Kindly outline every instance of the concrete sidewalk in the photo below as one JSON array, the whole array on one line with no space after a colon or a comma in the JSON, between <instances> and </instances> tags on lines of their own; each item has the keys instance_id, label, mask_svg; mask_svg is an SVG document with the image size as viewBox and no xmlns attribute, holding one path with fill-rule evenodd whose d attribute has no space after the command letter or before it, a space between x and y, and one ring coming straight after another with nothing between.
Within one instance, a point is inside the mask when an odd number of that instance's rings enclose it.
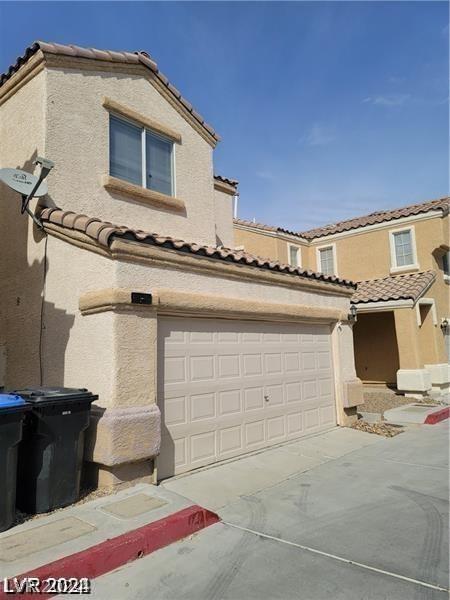
<instances>
[{"instance_id":1,"label":"concrete sidewalk","mask_svg":"<svg viewBox=\"0 0 450 600\"><path fill-rule=\"evenodd\" d=\"M281 445L252 455L242 457L182 476L166 480L160 486L187 498L200 505L220 513L220 509L236 501L243 496L247 496L279 484L287 479L364 447L381 443L383 439L379 436L347 428L334 428L328 432Z\"/></svg>"},{"instance_id":2,"label":"concrete sidewalk","mask_svg":"<svg viewBox=\"0 0 450 600\"><path fill-rule=\"evenodd\" d=\"M96 580L93 585L93 599L218 600L263 600L300 598L304 600L443 600L448 597L449 578L448 563L448 421L435 425L414 427L392 439L379 438L373 443L317 465L304 472L224 505L220 510L223 521L193 536ZM308 443L310 451L315 447L316 440ZM216 493L209 496L215 501Z\"/></svg>"},{"instance_id":3,"label":"concrete sidewalk","mask_svg":"<svg viewBox=\"0 0 450 600\"><path fill-rule=\"evenodd\" d=\"M62 558L90 548L109 539L126 533L192 506L192 502L168 490L148 484L140 484L111 495L56 511L48 515L39 516L0 534L0 580L13 577L33 570Z\"/></svg>"}]
</instances>

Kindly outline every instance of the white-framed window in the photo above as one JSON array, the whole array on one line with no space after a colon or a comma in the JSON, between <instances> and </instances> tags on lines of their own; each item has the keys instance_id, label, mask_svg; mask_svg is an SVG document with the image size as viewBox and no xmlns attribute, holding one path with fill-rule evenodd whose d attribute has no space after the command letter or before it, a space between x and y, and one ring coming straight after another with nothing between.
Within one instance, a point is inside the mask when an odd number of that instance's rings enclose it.
<instances>
[{"instance_id":1,"label":"white-framed window","mask_svg":"<svg viewBox=\"0 0 450 600\"><path fill-rule=\"evenodd\" d=\"M336 247L335 244L331 244L327 246L318 247L316 251L317 253L317 270L322 273L326 275L337 275Z\"/></svg>"},{"instance_id":2,"label":"white-framed window","mask_svg":"<svg viewBox=\"0 0 450 600\"><path fill-rule=\"evenodd\" d=\"M419 268L417 261L415 234L414 227L410 227L408 228L393 230L389 231L390 239L391 263L391 272L414 269Z\"/></svg>"},{"instance_id":3,"label":"white-framed window","mask_svg":"<svg viewBox=\"0 0 450 600\"><path fill-rule=\"evenodd\" d=\"M288 244L288 264L294 267L300 267L301 265L301 251L300 247L294 245Z\"/></svg>"},{"instance_id":4,"label":"white-framed window","mask_svg":"<svg viewBox=\"0 0 450 600\"><path fill-rule=\"evenodd\" d=\"M174 196L174 145L172 141L146 128L135 124L127 120L111 114L109 135L110 145L110 175L129 182L170 196Z\"/></svg>"}]
</instances>

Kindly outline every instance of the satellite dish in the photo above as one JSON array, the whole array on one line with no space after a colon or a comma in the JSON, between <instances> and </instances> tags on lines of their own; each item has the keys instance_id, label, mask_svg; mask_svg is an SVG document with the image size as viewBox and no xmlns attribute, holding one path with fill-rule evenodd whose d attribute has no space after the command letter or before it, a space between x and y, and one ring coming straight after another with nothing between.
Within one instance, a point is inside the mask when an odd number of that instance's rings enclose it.
<instances>
[{"instance_id":1,"label":"satellite dish","mask_svg":"<svg viewBox=\"0 0 450 600\"><path fill-rule=\"evenodd\" d=\"M40 164L41 168L39 177L19 169L7 168L0 169L0 180L13 190L21 194L22 200L21 213L27 212L38 227L42 229L43 225L39 220L31 211L28 205L30 201L33 197L41 197L48 193L48 189L47 184L44 180L55 164L51 161L41 157L36 157L35 164Z\"/></svg>"},{"instance_id":2,"label":"satellite dish","mask_svg":"<svg viewBox=\"0 0 450 600\"><path fill-rule=\"evenodd\" d=\"M37 176L18 169L6 168L2 168L0 171L0 180L13 190L24 196L28 196L33 190L39 180ZM46 181L42 181L37 189L34 191L33 196L38 197L44 196L48 191L48 187Z\"/></svg>"}]
</instances>

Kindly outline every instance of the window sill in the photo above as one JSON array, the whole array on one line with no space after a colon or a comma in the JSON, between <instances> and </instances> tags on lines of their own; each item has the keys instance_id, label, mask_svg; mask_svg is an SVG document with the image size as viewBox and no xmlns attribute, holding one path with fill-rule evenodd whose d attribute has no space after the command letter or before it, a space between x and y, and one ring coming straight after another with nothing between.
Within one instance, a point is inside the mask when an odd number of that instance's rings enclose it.
<instances>
[{"instance_id":1,"label":"window sill","mask_svg":"<svg viewBox=\"0 0 450 600\"><path fill-rule=\"evenodd\" d=\"M420 267L417 263L412 265L407 265L399 267L392 267L390 270L390 274L399 274L411 272L419 271Z\"/></svg>"},{"instance_id":2,"label":"window sill","mask_svg":"<svg viewBox=\"0 0 450 600\"><path fill-rule=\"evenodd\" d=\"M147 189L123 180L105 174L102 179L103 187L109 191L114 192L129 197L134 200L146 204L169 210L181 211L185 211L185 203L179 199L153 190Z\"/></svg>"}]
</instances>

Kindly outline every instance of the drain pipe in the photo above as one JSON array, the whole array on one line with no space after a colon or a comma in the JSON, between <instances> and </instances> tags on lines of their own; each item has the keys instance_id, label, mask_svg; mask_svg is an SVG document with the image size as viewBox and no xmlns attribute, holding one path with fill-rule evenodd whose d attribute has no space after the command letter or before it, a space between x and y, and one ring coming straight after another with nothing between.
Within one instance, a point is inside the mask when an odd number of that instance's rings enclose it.
<instances>
[{"instance_id":1,"label":"drain pipe","mask_svg":"<svg viewBox=\"0 0 450 600\"><path fill-rule=\"evenodd\" d=\"M233 205L234 203L233 210L233 218L236 219L238 218L238 203L239 195L237 192L233 197Z\"/></svg>"}]
</instances>

